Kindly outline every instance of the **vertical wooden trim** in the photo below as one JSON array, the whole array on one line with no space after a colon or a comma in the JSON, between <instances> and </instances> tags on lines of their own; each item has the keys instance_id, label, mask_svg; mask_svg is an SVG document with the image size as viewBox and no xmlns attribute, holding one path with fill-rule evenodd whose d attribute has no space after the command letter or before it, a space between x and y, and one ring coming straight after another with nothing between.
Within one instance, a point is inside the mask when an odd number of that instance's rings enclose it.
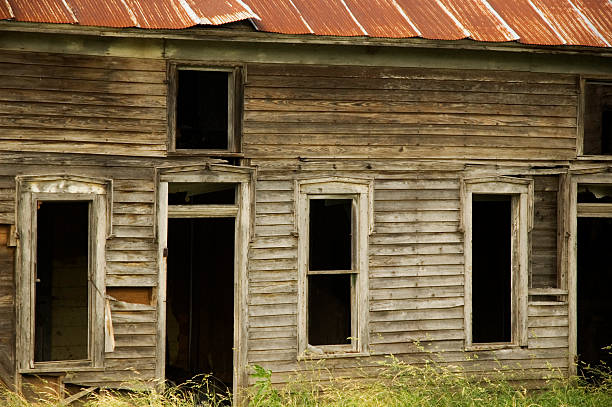
<instances>
[{"instance_id":1,"label":"vertical wooden trim","mask_svg":"<svg viewBox=\"0 0 612 407\"><path fill-rule=\"evenodd\" d=\"M165 377L165 370L166 316L166 301L167 295L166 291L167 283L167 259L165 255L165 249L167 248L168 212L168 182L159 182L157 201L158 246L158 293L157 297L156 356L156 378L160 384L164 383Z\"/></svg>"},{"instance_id":2,"label":"vertical wooden trim","mask_svg":"<svg viewBox=\"0 0 612 407\"><path fill-rule=\"evenodd\" d=\"M235 314L234 323L234 346L235 350L234 359L234 370L235 372L233 385L234 389L234 393L239 398L234 400L236 404L240 404L241 400L242 390L248 386L248 374L247 369L248 357L248 255L250 238L251 196L251 190L254 186L249 183L244 182L239 185L240 193L239 210L236 222L235 245L235 293L234 310Z\"/></svg>"},{"instance_id":3,"label":"vertical wooden trim","mask_svg":"<svg viewBox=\"0 0 612 407\"><path fill-rule=\"evenodd\" d=\"M307 289L308 250L309 230L308 219L309 207L309 203L307 194L301 194L299 190L296 198L297 202L296 206L298 223L297 228L299 234L298 243L298 307L297 322L298 356L302 354L306 351L308 342L307 333L308 333L307 322L307 302L308 298ZM296 185L298 189L301 187Z\"/></svg>"},{"instance_id":4,"label":"vertical wooden trim","mask_svg":"<svg viewBox=\"0 0 612 407\"><path fill-rule=\"evenodd\" d=\"M23 369L33 367L33 361L30 355L30 348L31 324L30 315L32 260L31 262L32 222L32 196L28 193L18 194L17 210L18 214L17 220L18 236L17 256L18 260L18 267L16 271L16 290L17 294L16 303L16 347L17 369Z\"/></svg>"},{"instance_id":5,"label":"vertical wooden trim","mask_svg":"<svg viewBox=\"0 0 612 407\"><path fill-rule=\"evenodd\" d=\"M557 287L563 289L567 289L568 285L567 279L568 263L568 243L570 224L570 213L569 209L570 203L570 179L568 174L561 174L559 177L559 183L557 199L557 283Z\"/></svg>"},{"instance_id":6,"label":"vertical wooden trim","mask_svg":"<svg viewBox=\"0 0 612 407\"><path fill-rule=\"evenodd\" d=\"M106 223L107 213L107 206L106 195L96 195L91 202L92 218L90 243L92 250L93 263L90 268L89 272L91 281L90 288L92 307L90 314L92 319L89 331L93 337L91 352L92 365L96 367L102 367L104 364L104 352L105 334L104 327L105 305L105 252L107 227Z\"/></svg>"},{"instance_id":7,"label":"vertical wooden trim","mask_svg":"<svg viewBox=\"0 0 612 407\"><path fill-rule=\"evenodd\" d=\"M369 240L371 219L370 214L371 207L370 206L371 194L365 195L360 193L356 198L359 202L358 214L359 218L356 225L358 236L358 273L356 278L358 279L358 293L354 296L357 303L356 305L358 310L357 321L359 331L357 352L369 352L369 252L368 244Z\"/></svg>"},{"instance_id":8,"label":"vertical wooden trim","mask_svg":"<svg viewBox=\"0 0 612 407\"><path fill-rule=\"evenodd\" d=\"M516 199L519 207L517 211L518 218L517 220L519 228L518 229L519 235L517 236L518 240L518 288L512 292L517 294L517 306L516 311L518 327L518 335L517 340L519 346L527 346L528 340L528 334L527 330L528 322L528 287L529 249L529 226L528 213L530 212L528 203L529 199L528 194L522 193Z\"/></svg>"},{"instance_id":9,"label":"vertical wooden trim","mask_svg":"<svg viewBox=\"0 0 612 407\"><path fill-rule=\"evenodd\" d=\"M178 87L178 75L176 63L170 62L169 61L167 71L167 81L168 85L167 96L167 110L168 130L167 151L172 152L176 151L176 114L177 100L176 102Z\"/></svg>"},{"instance_id":10,"label":"vertical wooden trim","mask_svg":"<svg viewBox=\"0 0 612 407\"><path fill-rule=\"evenodd\" d=\"M568 313L569 333L568 337L569 359L569 374L574 376L577 372L576 366L577 346L577 252L577 193L578 185L576 180L570 178L569 205L568 211L569 225L568 256L567 284L568 294Z\"/></svg>"},{"instance_id":11,"label":"vertical wooden trim","mask_svg":"<svg viewBox=\"0 0 612 407\"><path fill-rule=\"evenodd\" d=\"M585 91L586 81L584 77L578 77L578 90L579 94L578 95L577 118L576 150L578 156L584 155L584 124L585 102Z\"/></svg>"},{"instance_id":12,"label":"vertical wooden trim","mask_svg":"<svg viewBox=\"0 0 612 407\"><path fill-rule=\"evenodd\" d=\"M472 193L465 190L463 204L463 218L464 240L464 318L465 340L465 347L468 348L472 345Z\"/></svg>"}]
</instances>

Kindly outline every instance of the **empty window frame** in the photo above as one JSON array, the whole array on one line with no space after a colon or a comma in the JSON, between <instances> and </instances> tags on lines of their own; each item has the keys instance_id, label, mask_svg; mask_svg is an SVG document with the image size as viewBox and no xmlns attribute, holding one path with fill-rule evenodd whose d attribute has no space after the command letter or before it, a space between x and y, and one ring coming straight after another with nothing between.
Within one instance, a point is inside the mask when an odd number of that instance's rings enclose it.
<instances>
[{"instance_id":1,"label":"empty window frame","mask_svg":"<svg viewBox=\"0 0 612 407\"><path fill-rule=\"evenodd\" d=\"M313 357L334 354L362 354L367 352L368 340L367 320L368 306L368 264L367 249L371 215L371 185L366 181L338 180L311 180L298 182L297 212L299 240L299 290L298 333L299 355Z\"/></svg>"},{"instance_id":2,"label":"empty window frame","mask_svg":"<svg viewBox=\"0 0 612 407\"><path fill-rule=\"evenodd\" d=\"M61 176L43 177L19 177L18 228L21 243L20 268L16 281L19 294L17 347L18 365L22 371L36 371L40 369L59 368L66 370L101 366L103 362L104 340L104 300L102 292L104 288L104 247L107 234L108 194L111 182Z\"/></svg>"},{"instance_id":3,"label":"empty window frame","mask_svg":"<svg viewBox=\"0 0 612 407\"><path fill-rule=\"evenodd\" d=\"M240 150L238 137L239 129L239 120L241 107L240 98L237 93L240 89L239 83L240 73L239 68L229 67L215 67L185 66L170 64L170 88L168 105L170 113L170 130L169 151L187 153L213 153L236 152Z\"/></svg>"},{"instance_id":4,"label":"empty window frame","mask_svg":"<svg viewBox=\"0 0 612 407\"><path fill-rule=\"evenodd\" d=\"M584 80L582 88L583 94L582 130L582 155L612 155L612 81Z\"/></svg>"},{"instance_id":5,"label":"empty window frame","mask_svg":"<svg viewBox=\"0 0 612 407\"><path fill-rule=\"evenodd\" d=\"M529 219L532 210L533 180L504 177L463 180L463 220L465 236L465 325L467 349L490 348L527 345L528 243L529 230L531 226Z\"/></svg>"}]
</instances>

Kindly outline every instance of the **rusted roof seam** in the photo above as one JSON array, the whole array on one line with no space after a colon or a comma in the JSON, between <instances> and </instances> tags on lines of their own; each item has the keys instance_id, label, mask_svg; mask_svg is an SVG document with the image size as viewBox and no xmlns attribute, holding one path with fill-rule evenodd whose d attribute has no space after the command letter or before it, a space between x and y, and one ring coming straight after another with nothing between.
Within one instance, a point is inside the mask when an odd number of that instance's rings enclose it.
<instances>
[{"instance_id":1,"label":"rusted roof seam","mask_svg":"<svg viewBox=\"0 0 612 407\"><path fill-rule=\"evenodd\" d=\"M290 4L291 4L298 14L300 18L311 34L314 34L314 31L310 26L303 16L301 12L297 7L292 0L289 0Z\"/></svg>"},{"instance_id":2,"label":"rusted roof seam","mask_svg":"<svg viewBox=\"0 0 612 407\"><path fill-rule=\"evenodd\" d=\"M62 0L62 2L64 5L66 9L72 18L74 22L74 23L78 23L78 20L72 9L66 0Z\"/></svg>"},{"instance_id":3,"label":"rusted roof seam","mask_svg":"<svg viewBox=\"0 0 612 407\"><path fill-rule=\"evenodd\" d=\"M392 0L393 5L408 23L414 31L419 37L423 36L419 29L416 26L410 19L403 8L398 4L396 0Z\"/></svg>"},{"instance_id":4,"label":"rusted roof seam","mask_svg":"<svg viewBox=\"0 0 612 407\"><path fill-rule=\"evenodd\" d=\"M208 19L202 18L197 15L193 9L189 6L185 0L178 0L180 4L188 15L193 21L194 23L199 24L203 24L205 20L209 25L212 22Z\"/></svg>"},{"instance_id":5,"label":"rusted roof seam","mask_svg":"<svg viewBox=\"0 0 612 407\"><path fill-rule=\"evenodd\" d=\"M141 27L136 17L131 9L125 1L126 0L120 0L122 4L123 4L129 15L135 27L139 28Z\"/></svg>"},{"instance_id":6,"label":"rusted roof seam","mask_svg":"<svg viewBox=\"0 0 612 407\"><path fill-rule=\"evenodd\" d=\"M594 25L571 0L567 0L574 9L583 19L588 26L597 36L606 46L610 47L611 45L599 31Z\"/></svg>"},{"instance_id":7,"label":"rusted roof seam","mask_svg":"<svg viewBox=\"0 0 612 407\"><path fill-rule=\"evenodd\" d=\"M250 13L253 19L261 20L261 17L254 12L250 7L249 5L245 3L241 0L235 0L249 13Z\"/></svg>"},{"instance_id":8,"label":"rusted roof seam","mask_svg":"<svg viewBox=\"0 0 612 407\"><path fill-rule=\"evenodd\" d=\"M369 35L365 29L357 19L352 12L346 3L345 0L340 0L349 14L350 16L353 20L358 26L361 30L363 34L367 36Z\"/></svg>"},{"instance_id":9,"label":"rusted roof seam","mask_svg":"<svg viewBox=\"0 0 612 407\"><path fill-rule=\"evenodd\" d=\"M558 31L555 26L551 23L542 11L535 6L531 0L527 0L530 5L536 12L555 34L562 44L567 44L567 42L564 38Z\"/></svg>"},{"instance_id":10,"label":"rusted roof seam","mask_svg":"<svg viewBox=\"0 0 612 407\"><path fill-rule=\"evenodd\" d=\"M11 17L11 18L15 18L15 15L10 4L8 0L4 0L5 3L7 7L7 9Z\"/></svg>"},{"instance_id":11,"label":"rusted roof seam","mask_svg":"<svg viewBox=\"0 0 612 407\"><path fill-rule=\"evenodd\" d=\"M480 0L482 4L484 4L487 9L501 22L511 35L511 40L518 40L521 38L520 37L512 28L499 14L490 4L487 0Z\"/></svg>"},{"instance_id":12,"label":"rusted roof seam","mask_svg":"<svg viewBox=\"0 0 612 407\"><path fill-rule=\"evenodd\" d=\"M456 24L457 28L461 29L466 37L471 37L471 34L461 23L447 8L440 0L435 0L436 2L440 7L453 21Z\"/></svg>"}]
</instances>

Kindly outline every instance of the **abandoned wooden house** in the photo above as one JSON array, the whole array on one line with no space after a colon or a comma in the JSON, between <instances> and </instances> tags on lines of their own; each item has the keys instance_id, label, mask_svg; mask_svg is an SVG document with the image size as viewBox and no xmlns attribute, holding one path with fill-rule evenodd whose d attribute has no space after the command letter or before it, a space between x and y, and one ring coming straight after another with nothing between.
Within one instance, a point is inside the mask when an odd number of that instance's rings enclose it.
<instances>
[{"instance_id":1,"label":"abandoned wooden house","mask_svg":"<svg viewBox=\"0 0 612 407\"><path fill-rule=\"evenodd\" d=\"M487 375L500 366L533 386L549 375L575 375L577 358L592 363L607 357L602 347L612 342L611 260L606 255L612 241L612 3L606 0L326 0L62 0L0 0L0 379L17 389L37 376L56 379L60 386L122 387L134 380L183 380L199 373L210 373L234 391L250 384L249 366L260 365L272 371L272 382L284 384L312 360L321 360L339 376L375 374L381 360L391 354L408 363L420 364L431 359L461 367L470 374Z\"/></svg>"}]
</instances>

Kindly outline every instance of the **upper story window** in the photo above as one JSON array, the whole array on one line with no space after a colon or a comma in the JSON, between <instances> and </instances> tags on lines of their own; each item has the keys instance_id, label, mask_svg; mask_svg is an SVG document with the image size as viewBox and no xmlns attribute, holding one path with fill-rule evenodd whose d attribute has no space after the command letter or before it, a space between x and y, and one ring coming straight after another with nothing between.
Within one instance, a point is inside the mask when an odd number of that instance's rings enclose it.
<instances>
[{"instance_id":1,"label":"upper story window","mask_svg":"<svg viewBox=\"0 0 612 407\"><path fill-rule=\"evenodd\" d=\"M612 155L612 81L607 81L585 80L583 88L583 132L582 155Z\"/></svg>"},{"instance_id":2,"label":"upper story window","mask_svg":"<svg viewBox=\"0 0 612 407\"><path fill-rule=\"evenodd\" d=\"M240 74L238 68L230 67L184 66L173 64L170 67L169 117L170 129L169 151L183 153L201 153L209 154L239 152L238 122L240 107L237 93Z\"/></svg>"}]
</instances>

